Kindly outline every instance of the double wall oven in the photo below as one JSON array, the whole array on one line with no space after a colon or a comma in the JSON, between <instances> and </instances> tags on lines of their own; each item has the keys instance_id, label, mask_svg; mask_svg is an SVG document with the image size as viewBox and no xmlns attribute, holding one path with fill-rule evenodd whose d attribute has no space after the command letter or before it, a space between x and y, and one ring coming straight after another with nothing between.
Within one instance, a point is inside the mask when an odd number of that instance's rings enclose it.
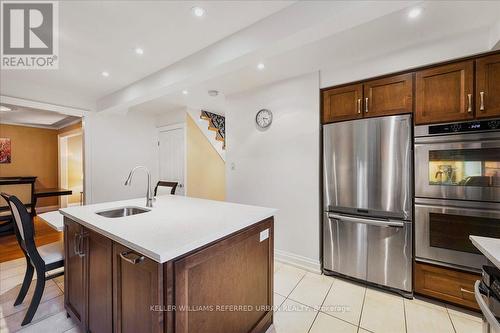
<instances>
[{"instance_id":1,"label":"double wall oven","mask_svg":"<svg viewBox=\"0 0 500 333\"><path fill-rule=\"evenodd\" d=\"M469 122L434 125L415 126L415 248L416 260L477 271L488 261L475 248L469 240L469 235L500 237L500 120L486 120Z\"/></svg>"}]
</instances>

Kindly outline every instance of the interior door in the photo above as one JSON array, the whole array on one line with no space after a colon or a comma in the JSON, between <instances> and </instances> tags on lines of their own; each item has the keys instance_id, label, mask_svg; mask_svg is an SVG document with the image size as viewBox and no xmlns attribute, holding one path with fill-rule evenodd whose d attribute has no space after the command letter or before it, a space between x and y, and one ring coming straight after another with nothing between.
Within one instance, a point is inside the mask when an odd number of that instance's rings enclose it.
<instances>
[{"instance_id":1,"label":"interior door","mask_svg":"<svg viewBox=\"0 0 500 333\"><path fill-rule=\"evenodd\" d=\"M159 142L160 180L164 181L179 182L175 194L178 195L185 195L185 181L184 177L185 163L185 145L184 128L173 128L171 129L161 130L159 133ZM161 193L159 188L159 194Z\"/></svg>"}]
</instances>

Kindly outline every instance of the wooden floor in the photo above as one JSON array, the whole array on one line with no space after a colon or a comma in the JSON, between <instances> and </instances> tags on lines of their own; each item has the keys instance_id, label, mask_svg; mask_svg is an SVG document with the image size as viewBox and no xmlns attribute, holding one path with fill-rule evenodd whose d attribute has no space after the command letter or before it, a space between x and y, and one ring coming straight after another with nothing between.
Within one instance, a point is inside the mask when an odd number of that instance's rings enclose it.
<instances>
[{"instance_id":1,"label":"wooden floor","mask_svg":"<svg viewBox=\"0 0 500 333\"><path fill-rule=\"evenodd\" d=\"M34 217L35 233L35 241L37 246L39 246L58 241L63 238L63 233L57 231L52 228L46 223L38 217ZM24 256L17 242L16 238L14 234L0 237L0 262L4 262L9 261L15 259L24 257Z\"/></svg>"}]
</instances>

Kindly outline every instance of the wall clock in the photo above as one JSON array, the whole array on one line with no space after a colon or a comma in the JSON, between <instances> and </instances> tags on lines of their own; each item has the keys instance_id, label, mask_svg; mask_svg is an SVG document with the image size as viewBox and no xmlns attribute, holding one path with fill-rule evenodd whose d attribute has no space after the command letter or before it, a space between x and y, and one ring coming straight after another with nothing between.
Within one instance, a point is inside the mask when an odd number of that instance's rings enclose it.
<instances>
[{"instance_id":1,"label":"wall clock","mask_svg":"<svg viewBox=\"0 0 500 333\"><path fill-rule=\"evenodd\" d=\"M260 109L256 115L256 123L260 128L264 129L270 126L272 122L273 116L271 111L267 109Z\"/></svg>"}]
</instances>

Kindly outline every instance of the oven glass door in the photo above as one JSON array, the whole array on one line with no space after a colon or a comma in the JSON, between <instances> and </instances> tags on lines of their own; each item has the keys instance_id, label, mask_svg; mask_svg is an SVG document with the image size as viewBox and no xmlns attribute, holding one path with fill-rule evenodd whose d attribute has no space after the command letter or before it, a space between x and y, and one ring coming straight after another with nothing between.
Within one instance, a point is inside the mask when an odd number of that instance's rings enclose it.
<instances>
[{"instance_id":1,"label":"oven glass door","mask_svg":"<svg viewBox=\"0 0 500 333\"><path fill-rule=\"evenodd\" d=\"M483 264L486 264L486 260L474 246L469 239L470 235L500 238L500 211L487 209L457 208L448 206L444 206L423 204L415 204L415 211L416 239L416 254L417 258L430 260L477 269L480 269Z\"/></svg>"},{"instance_id":2,"label":"oven glass door","mask_svg":"<svg viewBox=\"0 0 500 333\"><path fill-rule=\"evenodd\" d=\"M415 185L416 197L467 200L500 202L500 140L469 141L460 142L416 143L415 148Z\"/></svg>"}]
</instances>

